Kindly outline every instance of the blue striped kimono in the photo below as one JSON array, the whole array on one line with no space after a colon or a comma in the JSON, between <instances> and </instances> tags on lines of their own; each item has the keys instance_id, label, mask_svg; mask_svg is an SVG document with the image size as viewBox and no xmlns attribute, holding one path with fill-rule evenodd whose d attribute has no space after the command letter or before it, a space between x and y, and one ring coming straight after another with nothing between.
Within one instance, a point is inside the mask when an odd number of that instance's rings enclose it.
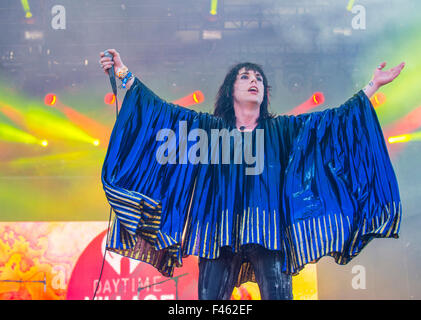
<instances>
[{"instance_id":1,"label":"blue striped kimono","mask_svg":"<svg viewBox=\"0 0 421 320\"><path fill-rule=\"evenodd\" d=\"M151 264L166 276L173 276L174 267L181 267L183 256L194 255L210 259L218 258L221 247L228 246L237 253L243 244L254 243L283 253L282 272L296 275L308 262L314 262L324 256L332 256L338 264L346 264L354 257L375 237L398 238L401 215L401 204L397 182L375 111L364 92L360 91L338 108L295 116L279 116L261 121L247 137L220 118L162 101L137 78L126 95L112 133L102 171L102 180L106 196L115 214L106 249ZM216 161L211 157L223 157L222 143L216 146L214 140L201 142L210 149L205 154L201 148L199 161L189 161L197 150L197 140L186 138L186 132L204 131L210 138L214 130L236 132L241 138L234 143L235 135L231 135L229 149L230 162ZM256 144L263 136L264 154L262 171L257 174L246 174L252 165L244 161L234 162L238 141L243 147ZM255 280L252 266L246 261L241 269L237 284ZM162 129L172 133L174 139L162 140ZM165 165L161 161L164 156L168 160ZM165 142L168 151L161 151Z\"/></svg>"}]
</instances>

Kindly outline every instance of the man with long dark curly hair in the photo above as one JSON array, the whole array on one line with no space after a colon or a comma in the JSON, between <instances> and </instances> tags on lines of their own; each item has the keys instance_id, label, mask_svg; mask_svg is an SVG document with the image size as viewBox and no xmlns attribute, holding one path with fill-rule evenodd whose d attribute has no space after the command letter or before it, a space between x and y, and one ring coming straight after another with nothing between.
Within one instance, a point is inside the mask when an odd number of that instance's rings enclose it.
<instances>
[{"instance_id":1,"label":"man with long dark curly hair","mask_svg":"<svg viewBox=\"0 0 421 320\"><path fill-rule=\"evenodd\" d=\"M182 265L182 258L188 255L199 256L199 299L230 299L234 287L248 281L258 282L262 299L292 299L291 276L298 273L306 264L330 255L338 264L346 264L359 253L373 238L398 237L401 215L401 204L397 183L377 117L369 99L379 87L394 80L404 67L403 63L386 71L384 62L378 66L370 83L340 107L296 116L272 115L269 111L269 84L261 66L251 63L242 63L234 66L227 74L218 92L213 115L192 110L163 101L127 70L117 51L110 49L113 60L101 54L100 63L105 72L114 64L118 76L128 89L111 137L102 172L102 180L107 198L115 213L114 223L106 249L149 263L166 276L172 276L174 268ZM249 162L211 163L215 152L201 154L200 161L185 161L203 150L194 139L171 139L189 132L206 132L200 146L213 147L215 143L206 138L230 129L231 137L240 134L239 145L256 153L263 150L263 170L248 176ZM166 157L175 161L163 164L160 157L162 129L167 130ZM263 139L263 148L259 149L254 143L259 142L259 133ZM229 145L229 155L236 154L236 146Z\"/></svg>"},{"instance_id":2,"label":"man with long dark curly hair","mask_svg":"<svg viewBox=\"0 0 421 320\"><path fill-rule=\"evenodd\" d=\"M236 124L236 118L243 118L240 114L241 112L245 113L245 108L235 108L236 100L235 93L248 92L253 96L263 99L256 101L259 105L260 102L257 122L266 119L275 117L269 111L269 95L270 87L262 68L256 64L247 62L235 65L230 69L218 91L215 104L214 115L223 118L229 123ZM250 84L253 80L257 89L257 85L262 85L260 90L254 90ZM238 86L242 81L245 87L243 89L234 87L235 82ZM250 110L256 114L256 110ZM240 128L241 124L236 127Z\"/></svg>"}]
</instances>

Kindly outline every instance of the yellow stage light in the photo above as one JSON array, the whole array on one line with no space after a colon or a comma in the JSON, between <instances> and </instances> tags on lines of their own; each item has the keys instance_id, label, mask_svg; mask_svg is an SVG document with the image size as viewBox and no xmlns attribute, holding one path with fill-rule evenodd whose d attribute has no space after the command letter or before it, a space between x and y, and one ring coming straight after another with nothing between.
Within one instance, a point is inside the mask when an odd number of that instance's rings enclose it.
<instances>
[{"instance_id":1,"label":"yellow stage light","mask_svg":"<svg viewBox=\"0 0 421 320\"><path fill-rule=\"evenodd\" d=\"M28 1L29 0L21 0L21 2L23 9L25 12L25 17L29 19L30 18L32 17L32 13L30 11L30 7Z\"/></svg>"},{"instance_id":2,"label":"yellow stage light","mask_svg":"<svg viewBox=\"0 0 421 320\"><path fill-rule=\"evenodd\" d=\"M411 139L410 135L406 134L404 135L403 135L391 137L388 138L388 142L392 144L393 143L401 143L410 141Z\"/></svg>"},{"instance_id":3,"label":"yellow stage light","mask_svg":"<svg viewBox=\"0 0 421 320\"><path fill-rule=\"evenodd\" d=\"M355 0L351 0L348 2L347 9L349 11L351 11L353 7Z\"/></svg>"},{"instance_id":4,"label":"yellow stage light","mask_svg":"<svg viewBox=\"0 0 421 320\"><path fill-rule=\"evenodd\" d=\"M210 14L212 15L216 15L217 13L217 9L218 1L216 0L211 0L211 7Z\"/></svg>"}]
</instances>

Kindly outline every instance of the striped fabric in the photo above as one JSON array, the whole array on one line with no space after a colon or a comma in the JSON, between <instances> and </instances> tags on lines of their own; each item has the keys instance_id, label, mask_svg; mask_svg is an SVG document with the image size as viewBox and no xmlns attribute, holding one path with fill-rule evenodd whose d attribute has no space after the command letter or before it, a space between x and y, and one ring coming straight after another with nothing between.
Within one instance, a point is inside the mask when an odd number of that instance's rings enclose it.
<instances>
[{"instance_id":1,"label":"striped fabric","mask_svg":"<svg viewBox=\"0 0 421 320\"><path fill-rule=\"evenodd\" d=\"M211 152L206 162L180 164L181 156L173 158L179 162L161 165L156 159L158 148L163 144L156 138L160 129L172 129L177 138L170 151L177 154L196 143L189 140L185 146L179 137L184 129L179 123L184 122L187 130L202 129L211 137L211 129L235 129L218 118L168 103L158 97L136 78L135 82L127 93L112 134L103 167L102 180L106 197L114 212L114 216L107 249L131 258L149 263L166 276L173 276L174 268L182 266L182 256L193 255L210 259L218 258L222 247L227 246L237 253L244 244L254 243L283 253L282 272L295 275L308 263L317 261L324 256L332 256L338 264L346 264L353 258L374 238L398 238L402 211L397 182L375 112L362 90L338 108L296 116L282 116L262 121L252 133L252 144L257 140L257 129L264 131L265 152L263 173L256 175L245 175L247 164L211 164ZM247 281L255 281L253 267L246 262L241 269L237 285ZM234 158L235 148L231 146L230 159Z\"/></svg>"}]
</instances>

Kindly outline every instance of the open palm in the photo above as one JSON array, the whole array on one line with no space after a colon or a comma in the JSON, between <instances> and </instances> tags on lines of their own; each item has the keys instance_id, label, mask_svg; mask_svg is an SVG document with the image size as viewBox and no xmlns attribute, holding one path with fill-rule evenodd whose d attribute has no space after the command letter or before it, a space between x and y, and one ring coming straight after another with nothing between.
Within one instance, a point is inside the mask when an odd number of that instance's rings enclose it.
<instances>
[{"instance_id":1,"label":"open palm","mask_svg":"<svg viewBox=\"0 0 421 320\"><path fill-rule=\"evenodd\" d=\"M381 86L391 82L398 76L403 68L404 68L405 64L404 62L388 70L384 70L382 69L386 66L386 62L383 62L383 63L379 65L379 67L375 70L373 78L373 82L374 82L379 86Z\"/></svg>"}]
</instances>

